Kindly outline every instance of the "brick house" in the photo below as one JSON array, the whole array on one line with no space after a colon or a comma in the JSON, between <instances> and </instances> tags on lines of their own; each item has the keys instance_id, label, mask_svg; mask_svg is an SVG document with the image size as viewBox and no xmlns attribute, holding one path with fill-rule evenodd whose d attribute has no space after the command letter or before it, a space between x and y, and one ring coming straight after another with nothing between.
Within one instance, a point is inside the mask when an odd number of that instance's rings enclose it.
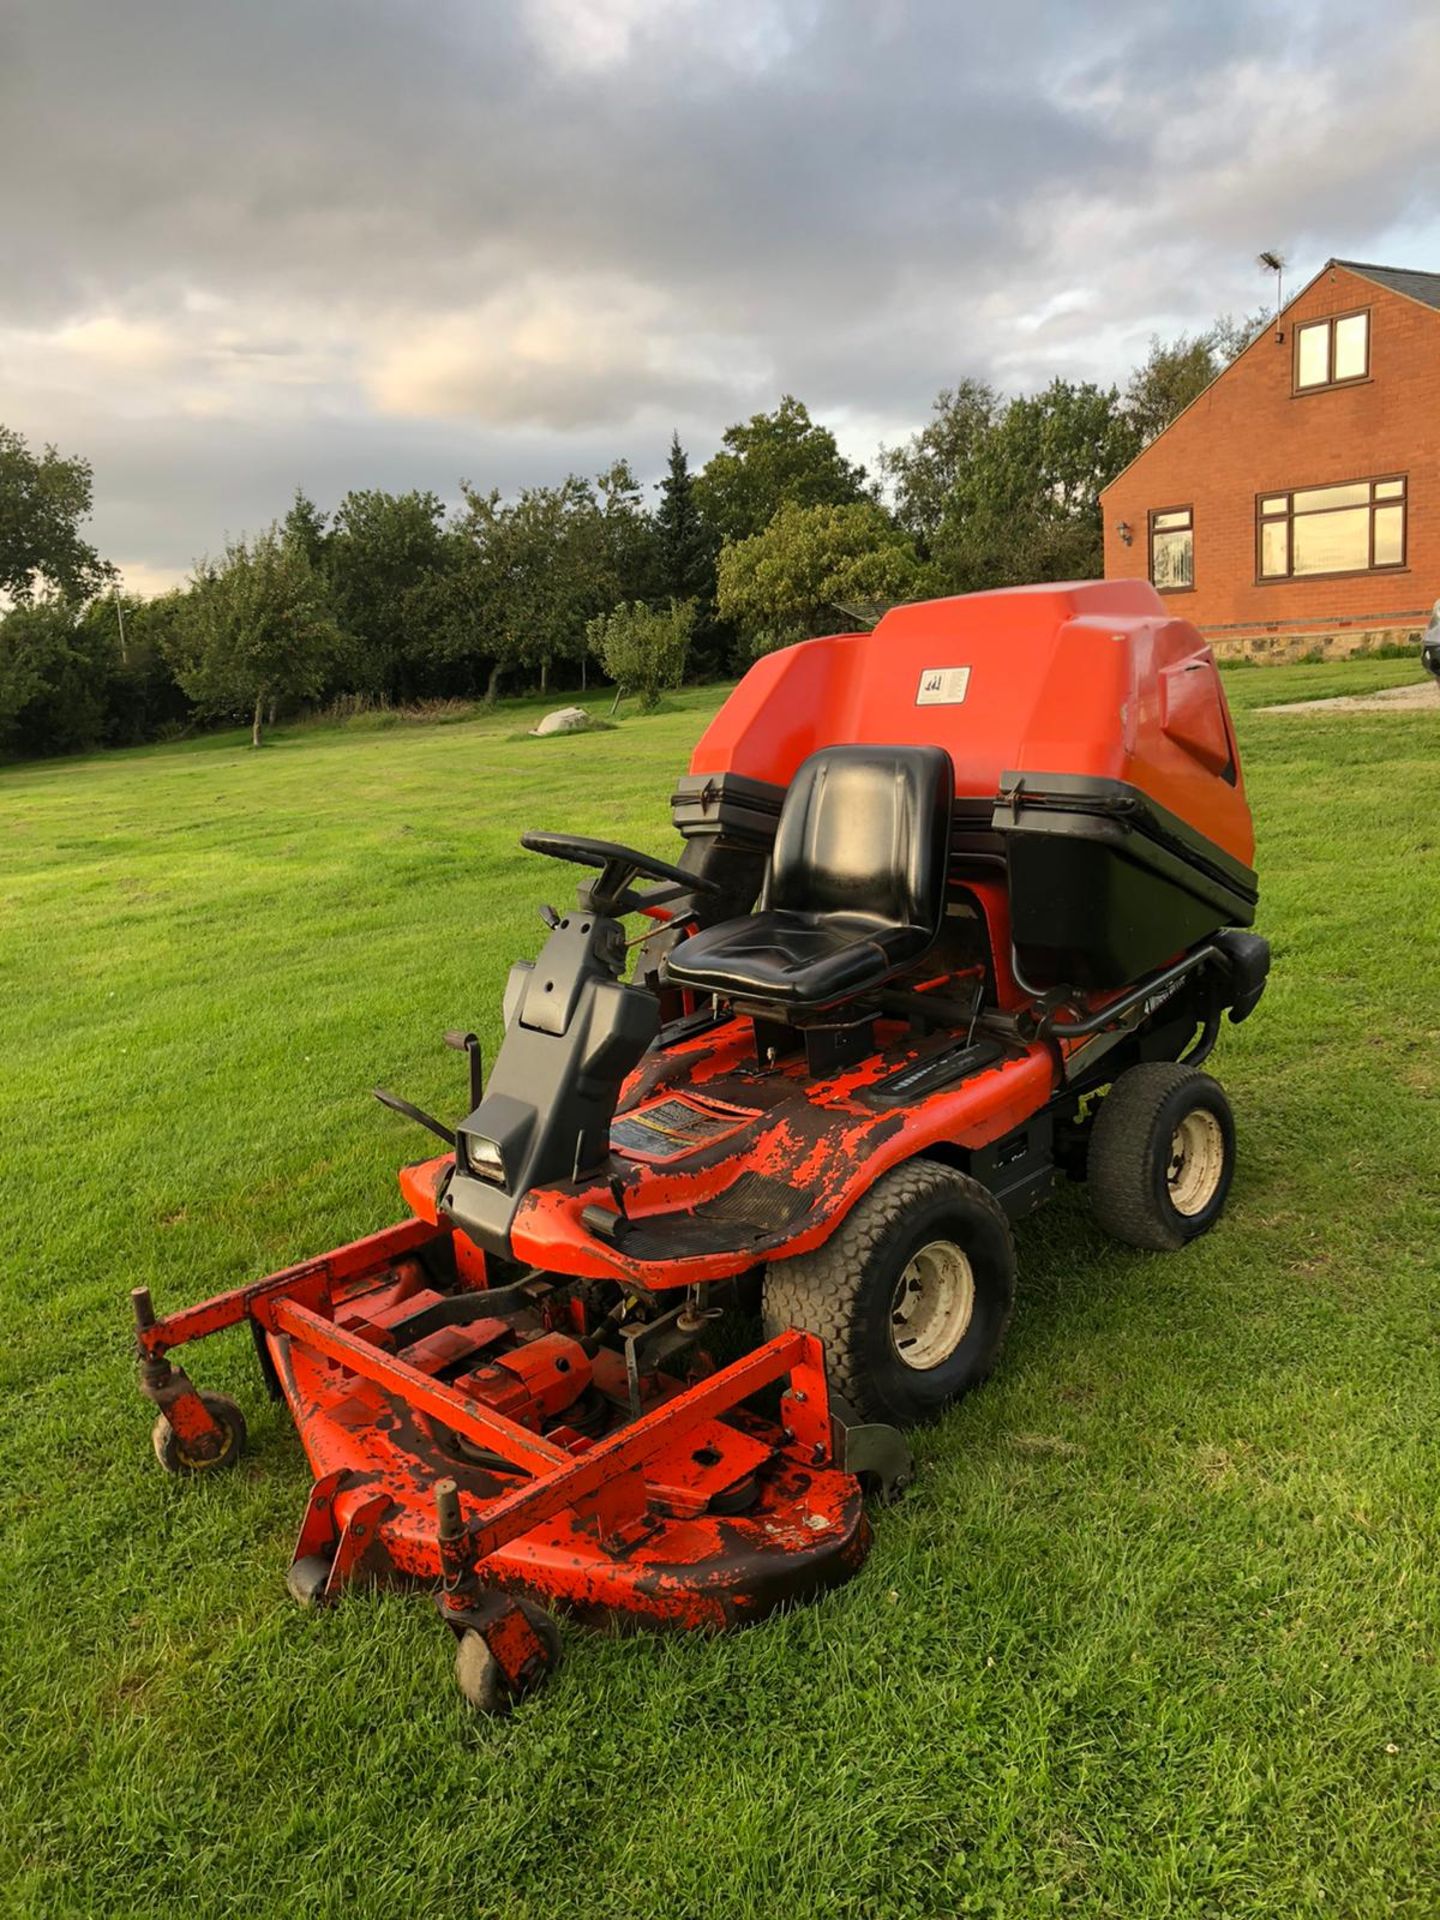
<instances>
[{"instance_id":1,"label":"brick house","mask_svg":"<svg viewBox=\"0 0 1440 1920\"><path fill-rule=\"evenodd\" d=\"M1150 578L1176 612L1200 627L1218 653L1289 659L1312 650L1339 655L1418 635L1440 591L1440 275L1331 260L1214 382L1102 492L1106 578Z\"/></svg>"}]
</instances>

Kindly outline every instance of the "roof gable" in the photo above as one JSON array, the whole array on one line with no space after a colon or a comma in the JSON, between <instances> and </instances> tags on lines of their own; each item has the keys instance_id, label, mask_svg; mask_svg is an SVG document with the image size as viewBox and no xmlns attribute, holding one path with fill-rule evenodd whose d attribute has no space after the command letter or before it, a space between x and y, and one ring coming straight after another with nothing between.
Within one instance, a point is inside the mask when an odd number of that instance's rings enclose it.
<instances>
[{"instance_id":1,"label":"roof gable","mask_svg":"<svg viewBox=\"0 0 1440 1920\"><path fill-rule=\"evenodd\" d=\"M1330 269L1339 269L1440 311L1440 273L1365 264L1331 257L1284 305L1198 395L1194 398L1101 489L1101 500L1127 474L1182 420L1274 329L1282 327L1290 310Z\"/></svg>"}]
</instances>

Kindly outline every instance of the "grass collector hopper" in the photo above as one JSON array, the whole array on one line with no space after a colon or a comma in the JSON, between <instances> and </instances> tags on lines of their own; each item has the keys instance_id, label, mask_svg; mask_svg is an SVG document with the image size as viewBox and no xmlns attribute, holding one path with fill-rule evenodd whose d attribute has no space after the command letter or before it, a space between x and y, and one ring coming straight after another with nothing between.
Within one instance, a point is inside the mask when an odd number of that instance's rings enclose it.
<instances>
[{"instance_id":1,"label":"grass collector hopper","mask_svg":"<svg viewBox=\"0 0 1440 1920\"><path fill-rule=\"evenodd\" d=\"M386 1231L189 1308L158 1317L145 1289L135 1295L143 1391L156 1405L155 1452L171 1472L213 1472L239 1457L246 1423L232 1400L199 1391L171 1357L185 1343L248 1322L268 1389L289 1405L315 1476L288 1578L295 1599L313 1605L372 1580L430 1589L455 1636L458 1685L477 1708L503 1711L541 1681L559 1657L554 1617L714 1631L851 1578L871 1545L864 1495L898 1492L912 1471L902 1430L949 1407L993 1368L1013 1306L1012 1220L1045 1202L1059 1176L1087 1180L1096 1217L1122 1241L1177 1250L1220 1217L1234 1170L1234 1123L1223 1091L1203 1069L1225 1013L1243 1020L1262 996L1270 954L1254 934L1253 830L1226 701L1209 648L1142 583L1091 583L1003 591L896 608L872 632L814 640L761 659L706 730L672 800L677 860L565 833L526 833L528 849L579 869L575 901L504 984L504 1041L487 1079L468 1031L446 1036L469 1056L468 1110L455 1128L383 1095L441 1137L445 1151L400 1171L409 1217ZM720 1367L705 1339L720 1314L759 1307L764 1338ZM654 928L627 951L629 915Z\"/></svg>"}]
</instances>

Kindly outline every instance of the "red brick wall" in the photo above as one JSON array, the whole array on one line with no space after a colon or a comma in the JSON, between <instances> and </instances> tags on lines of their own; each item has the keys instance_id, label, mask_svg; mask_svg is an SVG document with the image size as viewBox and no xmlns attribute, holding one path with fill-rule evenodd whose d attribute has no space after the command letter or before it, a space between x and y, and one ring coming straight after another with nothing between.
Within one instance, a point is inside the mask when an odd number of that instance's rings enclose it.
<instances>
[{"instance_id":1,"label":"red brick wall","mask_svg":"<svg viewBox=\"0 0 1440 1920\"><path fill-rule=\"evenodd\" d=\"M1102 495L1107 578L1147 577L1149 510L1191 505L1194 511L1194 588L1165 595L1167 607L1217 636L1308 623L1400 625L1423 616L1440 593L1440 313L1341 268L1329 268L1283 313L1284 341L1277 343L1274 324ZM1399 473L1408 475L1406 568L1365 575L1257 582L1256 495ZM1292 373L1293 333L1298 322L1362 307L1370 308L1370 376L1364 383L1294 394ZM1131 528L1133 544L1125 546L1115 528L1122 520Z\"/></svg>"}]
</instances>

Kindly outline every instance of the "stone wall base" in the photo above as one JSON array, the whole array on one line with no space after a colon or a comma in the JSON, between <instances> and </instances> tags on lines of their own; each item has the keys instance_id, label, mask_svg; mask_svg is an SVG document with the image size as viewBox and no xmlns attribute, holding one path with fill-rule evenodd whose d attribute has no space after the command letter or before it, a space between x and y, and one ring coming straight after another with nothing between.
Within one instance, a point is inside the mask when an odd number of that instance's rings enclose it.
<instances>
[{"instance_id":1,"label":"stone wall base","mask_svg":"<svg viewBox=\"0 0 1440 1920\"><path fill-rule=\"evenodd\" d=\"M1367 628L1352 627L1240 634L1211 632L1205 635L1218 661L1245 659L1261 664L1291 664L1304 659L1343 660L1369 654L1384 646L1413 646L1418 650L1423 630L1421 624Z\"/></svg>"}]
</instances>

